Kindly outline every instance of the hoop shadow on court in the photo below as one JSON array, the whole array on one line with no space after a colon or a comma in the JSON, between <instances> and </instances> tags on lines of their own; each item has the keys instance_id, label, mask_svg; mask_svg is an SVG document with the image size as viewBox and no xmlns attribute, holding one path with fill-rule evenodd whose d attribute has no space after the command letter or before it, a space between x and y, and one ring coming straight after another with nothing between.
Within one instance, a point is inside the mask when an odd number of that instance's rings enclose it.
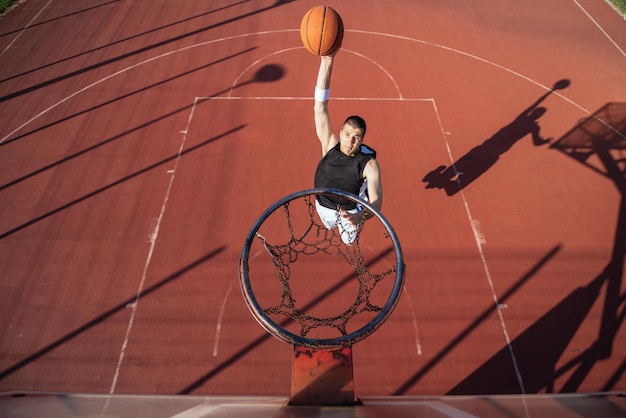
<instances>
[{"instance_id":1,"label":"hoop shadow on court","mask_svg":"<svg viewBox=\"0 0 626 418\"><path fill-rule=\"evenodd\" d=\"M626 148L626 103L609 103L594 114L580 123L551 146L612 181L616 187L621 197L611 259L603 270L586 285L574 290L512 342L510 347L504 347L483 365L447 393L451 395L466 395L485 394L558 392L563 393L577 392L587 377L599 362L612 356L614 343L626 316L626 293L623 288L624 260L626 253L626 159L623 155ZM602 307L602 315L596 339L576 357L560 367L559 362L575 335L586 319L593 306L600 303ZM614 390L626 371L626 360L596 390L603 392ZM515 356L523 385L521 389L511 361L511 349ZM557 389L557 380L567 377Z\"/></svg>"},{"instance_id":2,"label":"hoop shadow on court","mask_svg":"<svg viewBox=\"0 0 626 418\"><path fill-rule=\"evenodd\" d=\"M546 93L530 106L520 113L512 122L501 129L481 144L473 148L467 153L449 166L441 165L424 176L422 181L426 183L426 189L436 188L444 190L448 196L452 196L466 187L490 169L498 161L499 157L511 149L513 145L526 136L531 134L534 145L539 146L549 143L550 139L541 138L538 119L544 115L547 109L539 106L549 95L555 91L567 88L571 82L565 79L557 82L550 91Z\"/></svg>"}]
</instances>

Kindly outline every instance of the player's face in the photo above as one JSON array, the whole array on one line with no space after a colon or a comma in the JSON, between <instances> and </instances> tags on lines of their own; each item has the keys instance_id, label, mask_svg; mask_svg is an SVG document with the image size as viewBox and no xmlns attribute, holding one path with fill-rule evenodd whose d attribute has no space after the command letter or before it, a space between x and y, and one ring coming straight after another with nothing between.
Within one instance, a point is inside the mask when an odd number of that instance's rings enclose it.
<instances>
[{"instance_id":1,"label":"player's face","mask_svg":"<svg viewBox=\"0 0 626 418\"><path fill-rule=\"evenodd\" d=\"M358 151L363 141L363 130L359 128L355 128L348 124L344 124L341 130L340 135L340 150L345 154L350 156L355 155Z\"/></svg>"}]
</instances>

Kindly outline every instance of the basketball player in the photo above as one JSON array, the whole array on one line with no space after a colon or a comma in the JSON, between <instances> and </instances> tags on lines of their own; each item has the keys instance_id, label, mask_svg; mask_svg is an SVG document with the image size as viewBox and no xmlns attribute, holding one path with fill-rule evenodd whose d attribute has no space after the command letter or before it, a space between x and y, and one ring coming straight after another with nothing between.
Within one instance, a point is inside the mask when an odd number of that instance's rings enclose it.
<instances>
[{"instance_id":1,"label":"basketball player","mask_svg":"<svg viewBox=\"0 0 626 418\"><path fill-rule=\"evenodd\" d=\"M321 145L322 155L315 174L315 187L337 189L356 195L367 201L379 211L382 206L382 187L380 169L376 159L376 152L362 143L367 129L365 121L360 116L350 116L344 122L338 135L331 127L328 106L330 91L330 82L334 60L333 56L322 56L315 89L314 115L316 132ZM338 196L326 195L318 195L316 202L316 209L325 227L331 229L338 227L343 243L350 244L354 242L366 212L363 207L351 201L339 202Z\"/></svg>"}]
</instances>

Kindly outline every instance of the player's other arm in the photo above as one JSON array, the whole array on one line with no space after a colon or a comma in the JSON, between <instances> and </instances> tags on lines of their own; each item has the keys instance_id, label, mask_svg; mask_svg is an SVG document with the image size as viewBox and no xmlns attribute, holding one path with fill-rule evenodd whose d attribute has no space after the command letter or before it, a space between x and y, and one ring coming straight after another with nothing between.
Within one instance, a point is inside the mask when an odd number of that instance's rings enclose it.
<instances>
[{"instance_id":1,"label":"player's other arm","mask_svg":"<svg viewBox=\"0 0 626 418\"><path fill-rule=\"evenodd\" d=\"M314 114L316 132L322 148L322 155L324 155L338 143L337 137L330 124L330 118L328 108L328 99L323 97L324 95L322 92L330 89L330 82L334 57L332 56L322 56L321 60L316 83Z\"/></svg>"},{"instance_id":2,"label":"player's other arm","mask_svg":"<svg viewBox=\"0 0 626 418\"><path fill-rule=\"evenodd\" d=\"M378 162L374 159L370 159L366 165L363 172L364 177L367 179L368 199L371 205L379 211L382 209L383 193L380 169Z\"/></svg>"},{"instance_id":3,"label":"player's other arm","mask_svg":"<svg viewBox=\"0 0 626 418\"><path fill-rule=\"evenodd\" d=\"M382 209L382 198L383 194L382 189L382 185L379 165L375 159L370 159L366 165L363 172L364 176L367 180L368 188L368 199L370 204L379 211ZM350 213L341 209L342 216L350 220L351 223L356 226L362 222L364 217L366 221L373 218L368 215L369 210L364 210L354 213Z\"/></svg>"}]
</instances>

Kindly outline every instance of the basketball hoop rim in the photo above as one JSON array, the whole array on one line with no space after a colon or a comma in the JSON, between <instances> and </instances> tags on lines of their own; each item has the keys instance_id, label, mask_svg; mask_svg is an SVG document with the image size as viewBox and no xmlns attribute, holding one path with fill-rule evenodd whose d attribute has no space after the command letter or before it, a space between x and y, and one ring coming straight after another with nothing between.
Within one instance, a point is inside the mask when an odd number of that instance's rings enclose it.
<instances>
[{"instance_id":1,"label":"basketball hoop rim","mask_svg":"<svg viewBox=\"0 0 626 418\"><path fill-rule=\"evenodd\" d=\"M404 263L400 243L392 226L383 215L368 202L350 193L336 189L320 188L312 188L293 193L279 200L271 206L257 219L246 238L239 266L239 277L240 285L247 307L260 325L268 332L277 338L289 344L316 349L326 349L350 346L368 336L381 326L395 309L404 284ZM327 194L338 195L349 199L363 206L376 216L386 229L393 243L396 259L396 278L388 300L381 310L369 323L357 330L341 337L329 339L316 339L303 337L290 332L274 322L264 311L255 298L249 278L249 271L248 260L250 253L250 249L259 229L265 220L275 211L286 203L304 196Z\"/></svg>"}]
</instances>

